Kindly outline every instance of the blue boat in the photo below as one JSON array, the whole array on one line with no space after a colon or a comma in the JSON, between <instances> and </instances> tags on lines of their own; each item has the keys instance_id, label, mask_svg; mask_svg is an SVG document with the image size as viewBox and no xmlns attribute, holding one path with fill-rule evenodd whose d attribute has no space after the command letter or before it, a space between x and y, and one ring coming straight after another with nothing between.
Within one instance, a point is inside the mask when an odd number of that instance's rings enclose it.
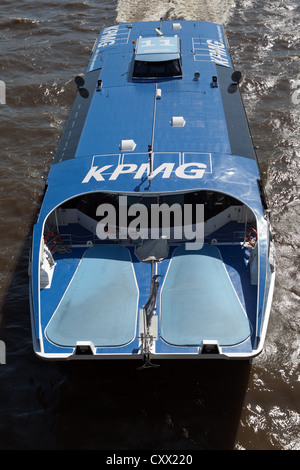
<instances>
[{"instance_id":1,"label":"blue boat","mask_svg":"<svg viewBox=\"0 0 300 470\"><path fill-rule=\"evenodd\" d=\"M265 191L240 92L242 74L233 68L223 28L219 24L197 21L160 21L154 22L124 23L105 28L96 41L85 75L74 78L78 92L47 180L45 194L33 232L29 271L31 315L34 351L42 358L58 360L97 359L138 359L143 367L157 366L162 359L251 359L263 350L271 307L275 276L274 251Z\"/></svg>"}]
</instances>

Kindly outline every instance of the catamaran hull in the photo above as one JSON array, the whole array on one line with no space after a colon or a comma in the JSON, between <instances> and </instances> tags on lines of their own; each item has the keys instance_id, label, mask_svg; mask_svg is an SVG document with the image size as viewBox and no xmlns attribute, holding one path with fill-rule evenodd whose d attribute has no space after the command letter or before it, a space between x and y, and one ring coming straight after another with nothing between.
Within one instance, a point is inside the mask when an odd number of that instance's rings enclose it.
<instances>
[{"instance_id":1,"label":"catamaran hull","mask_svg":"<svg viewBox=\"0 0 300 470\"><path fill-rule=\"evenodd\" d=\"M234 71L221 25L198 21L160 22L118 24L104 29L97 40L84 78L76 77L78 93L48 177L44 199L33 232L29 271L31 320L34 351L39 357L52 360L133 359L142 361L145 367L166 359L251 359L263 350L271 308L275 279L274 248L264 187L239 88L241 73Z\"/></svg>"}]
</instances>

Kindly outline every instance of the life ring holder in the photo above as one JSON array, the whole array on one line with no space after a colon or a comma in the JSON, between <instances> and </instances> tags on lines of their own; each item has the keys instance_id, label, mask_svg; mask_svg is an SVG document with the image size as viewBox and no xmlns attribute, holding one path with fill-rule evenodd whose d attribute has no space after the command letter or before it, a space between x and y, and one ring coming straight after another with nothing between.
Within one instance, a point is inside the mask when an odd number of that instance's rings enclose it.
<instances>
[{"instance_id":1,"label":"life ring holder","mask_svg":"<svg viewBox=\"0 0 300 470\"><path fill-rule=\"evenodd\" d=\"M253 227L249 229L247 233L247 237L248 241L252 247L254 247L257 241L257 232Z\"/></svg>"},{"instance_id":2,"label":"life ring holder","mask_svg":"<svg viewBox=\"0 0 300 470\"><path fill-rule=\"evenodd\" d=\"M49 232L45 237L44 240L46 244L50 238L52 238L52 242L50 248L51 253L55 248L57 244L57 237L53 232ZM62 241L60 236L58 233L58 238L60 243L62 243Z\"/></svg>"}]
</instances>

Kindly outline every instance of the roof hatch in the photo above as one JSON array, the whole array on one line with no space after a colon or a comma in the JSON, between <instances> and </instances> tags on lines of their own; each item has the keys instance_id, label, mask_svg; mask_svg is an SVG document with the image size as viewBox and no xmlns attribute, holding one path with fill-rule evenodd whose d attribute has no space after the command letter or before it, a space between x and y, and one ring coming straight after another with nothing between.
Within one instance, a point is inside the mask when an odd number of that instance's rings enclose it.
<instances>
[{"instance_id":1,"label":"roof hatch","mask_svg":"<svg viewBox=\"0 0 300 470\"><path fill-rule=\"evenodd\" d=\"M135 57L133 77L136 78L153 78L176 77L182 76L181 65L181 61L180 40L177 36L171 37L158 36L147 38L139 37L135 51Z\"/></svg>"}]
</instances>

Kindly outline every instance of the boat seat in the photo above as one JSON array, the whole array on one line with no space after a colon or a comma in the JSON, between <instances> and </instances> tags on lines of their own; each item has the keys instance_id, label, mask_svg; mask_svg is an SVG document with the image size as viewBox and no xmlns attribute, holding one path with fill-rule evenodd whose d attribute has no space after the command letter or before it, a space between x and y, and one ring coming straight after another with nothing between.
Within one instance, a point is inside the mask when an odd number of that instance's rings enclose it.
<instances>
[{"instance_id":1,"label":"boat seat","mask_svg":"<svg viewBox=\"0 0 300 470\"><path fill-rule=\"evenodd\" d=\"M49 340L55 344L65 347L75 347L78 341L91 341L95 347L110 347L124 345L134 339L136 332L136 327L139 295L130 253L126 247L118 245L100 245L87 249L60 303L46 328L46 334Z\"/></svg>"},{"instance_id":2,"label":"boat seat","mask_svg":"<svg viewBox=\"0 0 300 470\"><path fill-rule=\"evenodd\" d=\"M161 337L168 343L178 346L200 346L203 340L217 340L220 346L234 345L245 341L251 334L250 325L244 309L234 289L221 256L220 252L216 246L206 245L200 250L186 250L185 244L174 251L161 292Z\"/></svg>"}]
</instances>

